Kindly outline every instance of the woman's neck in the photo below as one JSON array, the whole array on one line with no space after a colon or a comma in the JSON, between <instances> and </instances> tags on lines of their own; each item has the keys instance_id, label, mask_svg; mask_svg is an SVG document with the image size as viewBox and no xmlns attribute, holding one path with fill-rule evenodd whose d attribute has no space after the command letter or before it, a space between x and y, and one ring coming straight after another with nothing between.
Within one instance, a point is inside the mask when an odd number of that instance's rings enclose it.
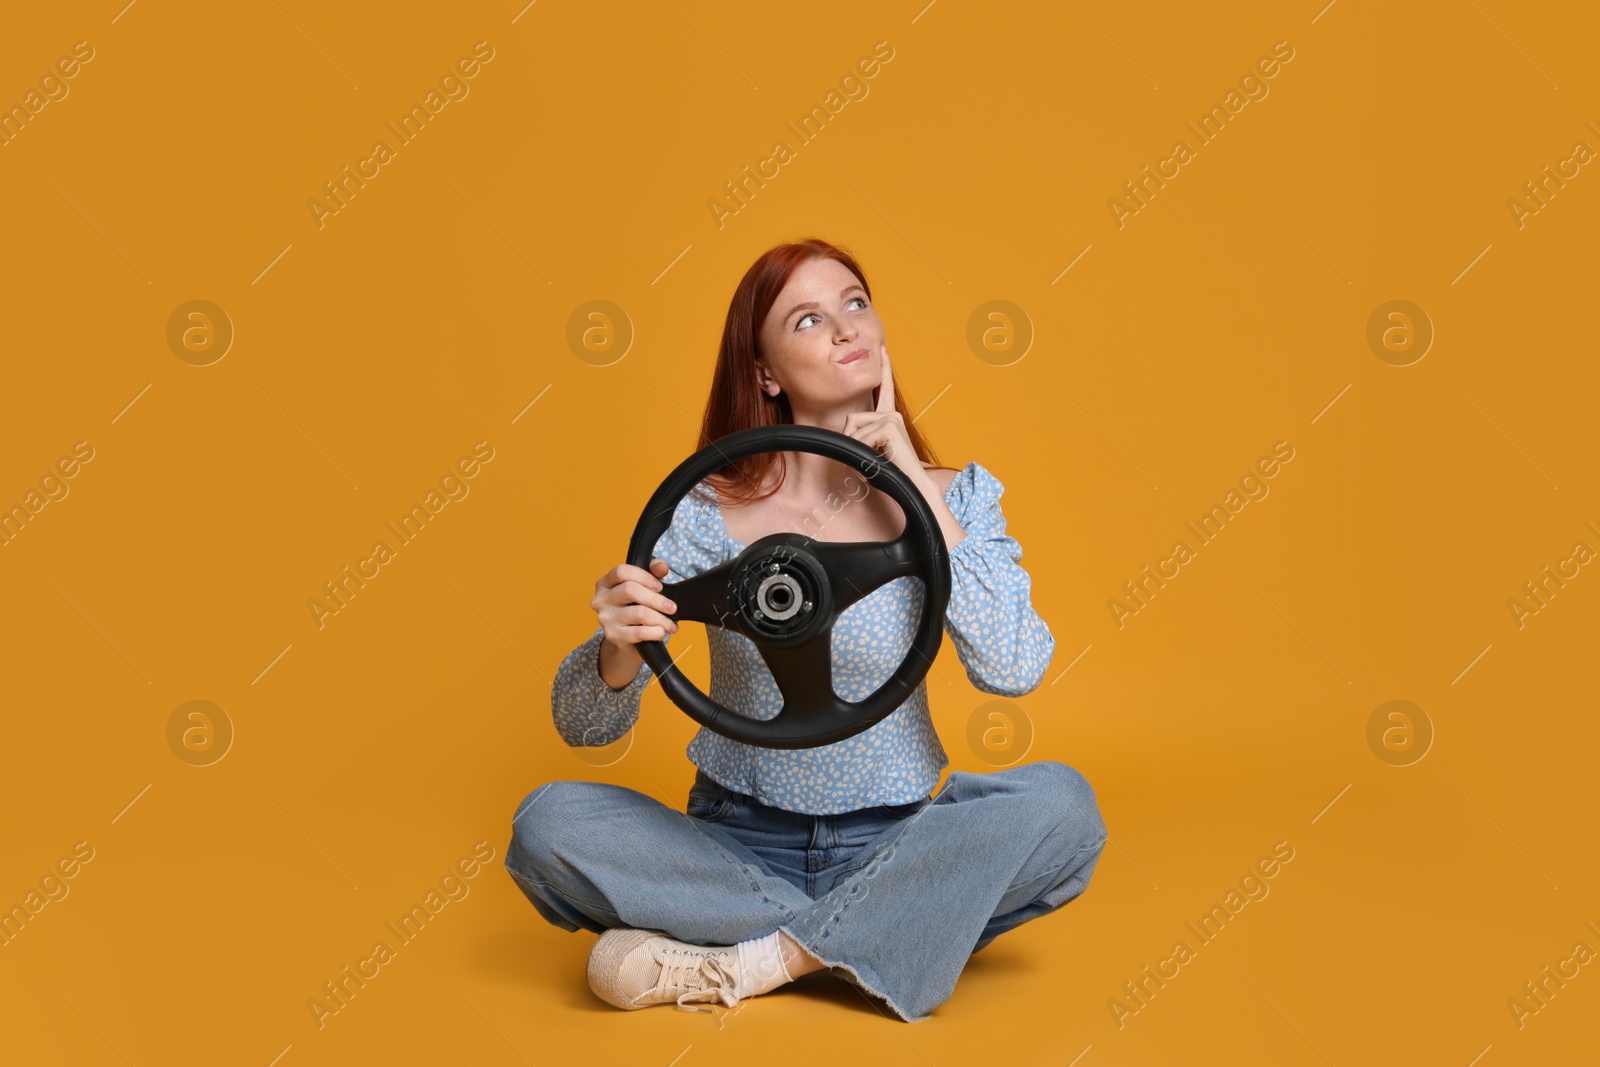
<instances>
[{"instance_id":1,"label":"woman's neck","mask_svg":"<svg viewBox=\"0 0 1600 1067\"><path fill-rule=\"evenodd\" d=\"M860 498L863 476L854 466L811 452L785 452L786 471L780 492L795 499L804 500L825 499L830 493ZM867 413L873 410L871 390L839 407L820 409L791 408L794 425L808 425L843 432L847 416L852 413Z\"/></svg>"}]
</instances>

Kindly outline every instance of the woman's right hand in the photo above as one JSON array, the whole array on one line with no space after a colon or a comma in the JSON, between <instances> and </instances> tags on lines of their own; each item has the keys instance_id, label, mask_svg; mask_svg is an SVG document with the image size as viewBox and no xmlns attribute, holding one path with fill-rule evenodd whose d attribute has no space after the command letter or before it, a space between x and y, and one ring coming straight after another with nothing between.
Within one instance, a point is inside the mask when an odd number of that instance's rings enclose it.
<instances>
[{"instance_id":1,"label":"woman's right hand","mask_svg":"<svg viewBox=\"0 0 1600 1067\"><path fill-rule=\"evenodd\" d=\"M667 561L657 558L652 560L649 571L624 563L612 568L597 581L595 594L589 604L596 612L607 642L619 648L629 648L643 641L663 640L667 633L677 633L678 625L668 616L677 606L661 593L663 586L661 580L670 570Z\"/></svg>"}]
</instances>

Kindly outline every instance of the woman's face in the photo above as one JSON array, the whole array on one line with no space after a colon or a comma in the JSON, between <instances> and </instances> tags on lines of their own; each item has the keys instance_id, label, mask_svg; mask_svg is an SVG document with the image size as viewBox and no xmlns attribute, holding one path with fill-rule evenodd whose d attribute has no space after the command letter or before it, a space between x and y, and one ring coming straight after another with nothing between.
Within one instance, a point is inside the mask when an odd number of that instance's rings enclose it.
<instances>
[{"instance_id":1,"label":"woman's face","mask_svg":"<svg viewBox=\"0 0 1600 1067\"><path fill-rule=\"evenodd\" d=\"M758 378L766 395L788 394L791 411L842 407L864 395L870 404L872 390L880 384L883 327L858 277L838 260L815 257L797 267L770 310L759 334ZM853 353L864 352L866 356L845 362Z\"/></svg>"}]
</instances>

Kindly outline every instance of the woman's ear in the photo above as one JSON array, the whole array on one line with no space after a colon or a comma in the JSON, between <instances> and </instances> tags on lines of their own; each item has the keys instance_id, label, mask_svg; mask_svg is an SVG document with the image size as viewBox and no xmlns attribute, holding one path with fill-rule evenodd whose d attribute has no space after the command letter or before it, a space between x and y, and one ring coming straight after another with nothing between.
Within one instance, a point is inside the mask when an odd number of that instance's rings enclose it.
<instances>
[{"instance_id":1,"label":"woman's ear","mask_svg":"<svg viewBox=\"0 0 1600 1067\"><path fill-rule=\"evenodd\" d=\"M776 397L781 392L781 388L769 372L761 359L758 356L754 362L759 387L767 396Z\"/></svg>"}]
</instances>

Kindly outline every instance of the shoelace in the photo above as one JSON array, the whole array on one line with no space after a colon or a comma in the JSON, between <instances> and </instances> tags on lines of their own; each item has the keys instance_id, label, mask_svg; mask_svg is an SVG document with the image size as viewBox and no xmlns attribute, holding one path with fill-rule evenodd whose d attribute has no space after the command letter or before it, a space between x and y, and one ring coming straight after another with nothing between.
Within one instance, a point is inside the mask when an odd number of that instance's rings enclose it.
<instances>
[{"instance_id":1,"label":"shoelace","mask_svg":"<svg viewBox=\"0 0 1600 1067\"><path fill-rule=\"evenodd\" d=\"M655 989L675 996L678 1009L692 1012L713 1011L708 1007L703 1009L690 1006L684 1001L693 1000L710 1002L720 1000L730 1008L739 1002L735 992L736 976L723 965L719 956L711 953L669 948L659 950L662 966L662 973Z\"/></svg>"}]
</instances>

